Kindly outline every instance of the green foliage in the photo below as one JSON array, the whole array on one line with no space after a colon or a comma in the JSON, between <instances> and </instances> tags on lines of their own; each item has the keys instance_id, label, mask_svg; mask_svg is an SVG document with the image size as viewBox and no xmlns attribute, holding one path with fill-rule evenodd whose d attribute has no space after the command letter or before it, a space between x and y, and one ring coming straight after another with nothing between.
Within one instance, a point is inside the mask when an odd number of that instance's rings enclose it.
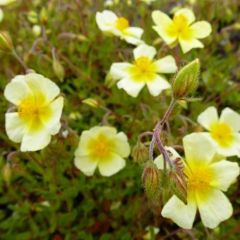
<instances>
[{"instance_id":1,"label":"green foliage","mask_svg":"<svg viewBox=\"0 0 240 240\"><path fill-rule=\"evenodd\" d=\"M65 101L61 132L53 138L52 143L43 151L35 153L20 153L18 144L11 142L6 135L4 125L4 115L9 106L1 93L0 98L0 168L3 172L0 176L0 239L7 240L51 239L56 240L64 239L68 240L117 239L121 240L142 239L146 232L146 227L153 226L160 228L157 239L168 236L168 239L200 239L226 239L235 240L239 239L240 190L235 184L229 194L234 207L234 216L212 231L205 230L198 221L191 232L179 229L176 225L160 216L161 209L156 209L147 202L141 182L142 168L129 158L125 169L110 178L101 177L98 173L88 178L73 166L73 154L78 142L78 136L81 131L102 123L115 126L119 131L123 131L128 135L131 146L134 146L140 133L151 130L169 105L171 93L167 91L158 97L151 97L145 88L138 98L134 99L115 86L109 88L105 81L111 63L131 60L133 47L114 37L106 37L97 27L95 21L95 13L104 9L103 0L96 1L90 0L33 0L25 1L21 0L17 3L4 7L4 19L1 24L1 29L10 33L17 51L24 60L28 67L56 82L64 95ZM148 6L139 1L134 0L132 5L128 5L126 0L111 8L117 14L126 16L133 25L142 27L145 31L143 38L149 44L153 44L158 50L159 57L171 54L176 58L179 68L197 57L201 62L200 85L195 95L203 100L189 103L184 107L179 104L170 117L170 129L164 143L168 145L181 145L182 137L186 134L200 129L196 122L197 115L208 106L215 105L220 109L229 106L240 113L240 101L239 28L240 16L237 12L240 6L236 1L214 1L208 0L198 1L192 6L189 1L171 1L159 0ZM170 13L172 8L180 5L192 7L197 17L208 21L212 24L213 32L210 37L204 40L205 48L200 50L194 50L184 55L176 48L170 49L161 41L152 29L151 11L157 8ZM0 73L0 86L1 92L12 77L18 74L23 74L24 70L10 54L0 53L1 58ZM101 107L94 108L81 102L87 98L94 98ZM43 33L36 37L32 29L35 24L40 25ZM53 50L58 63L53 62ZM6 174L6 163L9 168Z\"/></svg>"}]
</instances>

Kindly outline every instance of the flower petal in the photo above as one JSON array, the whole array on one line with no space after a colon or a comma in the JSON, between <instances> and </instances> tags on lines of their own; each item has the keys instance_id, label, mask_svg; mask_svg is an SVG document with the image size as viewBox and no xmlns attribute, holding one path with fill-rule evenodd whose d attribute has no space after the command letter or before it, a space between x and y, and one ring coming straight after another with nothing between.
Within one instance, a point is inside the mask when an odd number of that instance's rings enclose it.
<instances>
[{"instance_id":1,"label":"flower petal","mask_svg":"<svg viewBox=\"0 0 240 240\"><path fill-rule=\"evenodd\" d=\"M192 33L194 37L194 38L201 39L206 37L210 34L212 30L211 26L208 22L204 21L199 21L195 23L190 26L191 31L192 29Z\"/></svg>"},{"instance_id":2,"label":"flower petal","mask_svg":"<svg viewBox=\"0 0 240 240\"><path fill-rule=\"evenodd\" d=\"M163 217L169 218L179 226L182 228L187 229L191 229L195 218L196 212L196 205L193 203L186 205L179 199L174 195L170 199L164 206L161 213Z\"/></svg>"},{"instance_id":3,"label":"flower petal","mask_svg":"<svg viewBox=\"0 0 240 240\"><path fill-rule=\"evenodd\" d=\"M194 48L203 48L204 46L199 40L192 38L194 39L185 40L187 39L181 39L180 37L179 42L180 43L183 53L187 53L189 51Z\"/></svg>"},{"instance_id":4,"label":"flower petal","mask_svg":"<svg viewBox=\"0 0 240 240\"><path fill-rule=\"evenodd\" d=\"M171 86L164 77L157 75L156 75L155 79L151 81L147 82L147 86L152 96L158 96L163 90L171 88Z\"/></svg>"},{"instance_id":5,"label":"flower petal","mask_svg":"<svg viewBox=\"0 0 240 240\"><path fill-rule=\"evenodd\" d=\"M199 115L197 120L202 126L208 130L210 129L211 124L218 122L218 116L217 109L214 107L209 107Z\"/></svg>"},{"instance_id":6,"label":"flower petal","mask_svg":"<svg viewBox=\"0 0 240 240\"><path fill-rule=\"evenodd\" d=\"M21 150L22 152L29 151L36 151L40 150L44 148L50 143L51 137L48 130L44 128L44 126L43 125L42 129L35 130L28 130L28 132L24 134L21 145Z\"/></svg>"},{"instance_id":7,"label":"flower petal","mask_svg":"<svg viewBox=\"0 0 240 240\"><path fill-rule=\"evenodd\" d=\"M167 30L173 23L173 22L169 17L169 16L162 12L157 10L154 10L152 14L152 18L156 26L153 26L153 28L163 39L167 44L171 44L177 39L176 36L169 35Z\"/></svg>"},{"instance_id":8,"label":"flower petal","mask_svg":"<svg viewBox=\"0 0 240 240\"><path fill-rule=\"evenodd\" d=\"M130 148L126 134L125 134L122 132L118 133L114 138L114 139L116 150L115 154L116 153L120 156L124 158L129 156L130 152Z\"/></svg>"},{"instance_id":9,"label":"flower petal","mask_svg":"<svg viewBox=\"0 0 240 240\"><path fill-rule=\"evenodd\" d=\"M34 93L38 93L40 92L44 94L44 96L46 96L48 102L50 102L56 97L59 95L60 91L59 87L53 82L50 80L39 74L34 73L30 73L26 75L25 76L25 80L28 86L32 91Z\"/></svg>"},{"instance_id":10,"label":"flower petal","mask_svg":"<svg viewBox=\"0 0 240 240\"><path fill-rule=\"evenodd\" d=\"M98 165L100 173L103 176L111 176L113 175L119 171L123 168L124 168L126 164L125 160L118 155L116 154L112 154L112 157L107 160L99 161Z\"/></svg>"},{"instance_id":11,"label":"flower petal","mask_svg":"<svg viewBox=\"0 0 240 240\"><path fill-rule=\"evenodd\" d=\"M13 80L9 83L8 83L4 91L4 95L7 100L12 103L16 105L19 105L22 100L27 96L31 95L32 93L31 89L28 86L25 81L25 76L23 75L19 75L12 79Z\"/></svg>"},{"instance_id":12,"label":"flower petal","mask_svg":"<svg viewBox=\"0 0 240 240\"><path fill-rule=\"evenodd\" d=\"M240 173L240 169L238 163L225 160L221 160L221 161L213 163L211 166L214 172L215 177L214 178L215 180L210 183L211 186L215 188L217 188L223 191L227 191L227 190L231 184L235 182Z\"/></svg>"},{"instance_id":13,"label":"flower petal","mask_svg":"<svg viewBox=\"0 0 240 240\"><path fill-rule=\"evenodd\" d=\"M140 82L132 81L132 80L128 78L125 78L121 80L117 83L118 88L120 89L124 89L129 95L133 97L137 97L139 93L144 86L145 84L144 82Z\"/></svg>"},{"instance_id":14,"label":"flower petal","mask_svg":"<svg viewBox=\"0 0 240 240\"><path fill-rule=\"evenodd\" d=\"M96 21L99 28L101 30L105 32L111 32L115 25L115 20L116 22L117 18L116 14L111 11L107 10L102 11L104 12L97 12L96 15Z\"/></svg>"},{"instance_id":15,"label":"flower petal","mask_svg":"<svg viewBox=\"0 0 240 240\"><path fill-rule=\"evenodd\" d=\"M175 73L177 70L177 66L174 58L170 55L169 55L154 62L155 65L156 63L157 68L157 72L162 73Z\"/></svg>"},{"instance_id":16,"label":"flower petal","mask_svg":"<svg viewBox=\"0 0 240 240\"><path fill-rule=\"evenodd\" d=\"M110 72L109 72L111 77L115 79L116 80L127 77L129 77L129 69L131 68L132 64L124 62L122 63L114 63L111 65Z\"/></svg>"},{"instance_id":17,"label":"flower petal","mask_svg":"<svg viewBox=\"0 0 240 240\"><path fill-rule=\"evenodd\" d=\"M170 159L182 158L175 149L171 147L165 146L165 149L171 154ZM156 165L158 169L163 169L164 167L163 157L162 154L160 155L156 158L155 158L154 162ZM168 164L167 167L169 167Z\"/></svg>"},{"instance_id":18,"label":"flower petal","mask_svg":"<svg viewBox=\"0 0 240 240\"><path fill-rule=\"evenodd\" d=\"M222 122L226 123L230 126L231 126L233 130L237 132L240 131L240 114L239 114L231 109L229 108L224 108L222 112L220 118L220 122Z\"/></svg>"},{"instance_id":19,"label":"flower petal","mask_svg":"<svg viewBox=\"0 0 240 240\"><path fill-rule=\"evenodd\" d=\"M41 117L42 122L50 132L50 134L54 135L57 134L61 126L59 123L60 123L60 120L62 112L64 100L63 97L59 97L51 103L50 104L51 117L46 120L42 118Z\"/></svg>"},{"instance_id":20,"label":"flower petal","mask_svg":"<svg viewBox=\"0 0 240 240\"><path fill-rule=\"evenodd\" d=\"M214 156L216 152L216 146L213 141L210 140L208 136L204 133L193 133L188 135L183 138L183 144L185 153L186 161L191 167L191 165L202 164L206 164L212 161Z\"/></svg>"},{"instance_id":21,"label":"flower petal","mask_svg":"<svg viewBox=\"0 0 240 240\"><path fill-rule=\"evenodd\" d=\"M152 60L156 54L157 53L155 48L151 46L149 46L145 44L142 44L140 45L136 48L133 50L134 58L136 59L143 56L146 57L147 57Z\"/></svg>"},{"instance_id":22,"label":"flower petal","mask_svg":"<svg viewBox=\"0 0 240 240\"><path fill-rule=\"evenodd\" d=\"M119 36L126 40L126 42L127 42L134 45L138 45L143 43L143 41L141 39L143 32L144 32L142 28L136 27L128 27L127 29L123 31L123 35L121 36Z\"/></svg>"},{"instance_id":23,"label":"flower petal","mask_svg":"<svg viewBox=\"0 0 240 240\"><path fill-rule=\"evenodd\" d=\"M205 226L211 228L211 229L216 227L220 224L219 223L231 217L233 211L232 206L227 197L219 190L212 188L210 193L207 199L205 197L205 192L197 193L196 195L197 201L197 203L202 221Z\"/></svg>"},{"instance_id":24,"label":"flower petal","mask_svg":"<svg viewBox=\"0 0 240 240\"><path fill-rule=\"evenodd\" d=\"M183 15L187 20L188 22L188 24L190 24L195 21L195 17L193 11L187 8L183 8L181 9L180 9L177 11L176 12L174 15L175 16Z\"/></svg>"},{"instance_id":25,"label":"flower petal","mask_svg":"<svg viewBox=\"0 0 240 240\"><path fill-rule=\"evenodd\" d=\"M75 154L74 165L80 170L87 176L91 176L95 173L94 172L97 167L97 161L88 157L89 156L79 156Z\"/></svg>"},{"instance_id":26,"label":"flower petal","mask_svg":"<svg viewBox=\"0 0 240 240\"><path fill-rule=\"evenodd\" d=\"M21 142L21 141L26 130L26 126L25 125L21 120L19 117L18 113L14 112L16 113L6 113L5 116L5 122L6 132L9 138L13 141L18 143Z\"/></svg>"}]
</instances>

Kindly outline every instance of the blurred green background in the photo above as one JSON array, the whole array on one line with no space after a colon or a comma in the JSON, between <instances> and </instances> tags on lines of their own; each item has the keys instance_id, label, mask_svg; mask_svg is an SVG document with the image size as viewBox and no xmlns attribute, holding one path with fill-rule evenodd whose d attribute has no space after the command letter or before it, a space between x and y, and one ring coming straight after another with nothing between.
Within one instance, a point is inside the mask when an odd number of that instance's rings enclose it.
<instances>
[{"instance_id":1,"label":"blurred green background","mask_svg":"<svg viewBox=\"0 0 240 240\"><path fill-rule=\"evenodd\" d=\"M197 217L193 230L189 231L183 230L170 221L161 217L159 208L147 202L141 182L143 167L129 157L126 168L110 178L104 178L97 173L92 177L85 177L73 164L73 154L78 142L78 135L84 130L99 124L109 124L126 133L133 148L136 143L139 134L152 129L158 119L162 116L170 101L170 93L166 92L158 97L151 97L145 88L135 100L106 79L107 72L113 62L132 60L132 46L116 38L104 36L95 23L95 13L107 9L103 0L22 0L3 8L4 18L0 25L0 29L10 32L17 51L24 60L28 67L56 82L64 95L65 101L61 132L53 138L51 143L46 149L36 153L19 153L19 146L8 139L4 127L4 115L10 105L3 97L4 86L16 75L25 73L23 69L10 54L0 53L0 152L0 240L15 240L45 239L62 240L89 240L93 239L116 240L147 239L147 228L155 227L159 229L159 233L150 239L221 239L236 240L240 239L240 190L238 182L232 186L228 195L234 207L234 216L213 230L205 229ZM165 145L181 145L182 137L188 133L201 130L196 121L197 115L210 105L218 107L219 111L227 105L240 113L240 44L240 2L236 0L167 1L157 0L149 6L139 0L128 1L120 0L118 4L108 7L112 11L129 19L132 25L139 26L145 30L143 37L147 44L154 45L158 51L158 58L167 54L175 55L179 67L198 57L201 63L200 85L195 95L200 101L188 103L183 102L176 107L170 119L170 127L166 133ZM213 30L211 36L203 40L206 48L199 50L193 50L183 56L179 48L169 49L152 29L151 11L158 9L170 14L173 9L180 7L192 7L198 20L206 20L211 23ZM64 69L64 79L58 76L53 66L54 55ZM94 98L101 107L94 108L81 102L87 98ZM238 158L231 159L239 162Z\"/></svg>"}]
</instances>

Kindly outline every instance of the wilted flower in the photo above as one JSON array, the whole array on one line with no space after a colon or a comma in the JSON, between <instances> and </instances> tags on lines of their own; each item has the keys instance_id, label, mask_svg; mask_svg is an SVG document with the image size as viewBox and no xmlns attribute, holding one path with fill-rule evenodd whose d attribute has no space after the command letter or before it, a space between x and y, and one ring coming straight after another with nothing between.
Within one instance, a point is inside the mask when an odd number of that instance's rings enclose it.
<instances>
[{"instance_id":1,"label":"wilted flower","mask_svg":"<svg viewBox=\"0 0 240 240\"><path fill-rule=\"evenodd\" d=\"M183 8L175 12L173 19L170 19L169 16L162 12L157 10L152 12L152 16L153 20L156 25L152 27L162 38L168 45L171 45L178 41L179 42L184 53L188 52L193 48L202 48L205 46L197 39L201 39L206 37L212 32L211 25L206 21L199 21L194 24L195 18L194 13L189 9Z\"/></svg>"},{"instance_id":2,"label":"wilted flower","mask_svg":"<svg viewBox=\"0 0 240 240\"><path fill-rule=\"evenodd\" d=\"M229 187L236 179L239 174L239 168L238 164L222 159L218 161L214 158L215 153L215 145L205 136L194 133L184 137L183 142L185 154L185 169L184 171L187 177L187 204L184 204L175 194L170 198L162 209L162 216L173 220L179 226L186 229L191 229L193 224L197 209L199 210L202 222L207 227L214 228L221 222L229 218L232 214L232 205L222 191L226 191Z\"/></svg>"},{"instance_id":3,"label":"wilted flower","mask_svg":"<svg viewBox=\"0 0 240 240\"><path fill-rule=\"evenodd\" d=\"M26 75L17 75L6 87L4 93L7 100L16 105L16 112L9 112L5 114L6 122L5 126L7 134L12 141L19 143L21 142L21 151L36 151L42 149L48 145L51 139L51 135L57 134L61 126L60 123L60 118L62 113L63 103L63 97L57 97L61 91L56 84L43 76L35 73L31 73Z\"/></svg>"},{"instance_id":4,"label":"wilted flower","mask_svg":"<svg viewBox=\"0 0 240 240\"><path fill-rule=\"evenodd\" d=\"M97 126L82 132L77 150L75 152L75 166L81 170L84 174L88 176L92 176L96 168L98 167L101 175L106 176L110 176L116 173L125 167L125 162L124 158L128 157L130 153L130 148L127 137L123 132L117 133L116 129L112 127L103 126L101 127Z\"/></svg>"},{"instance_id":5,"label":"wilted flower","mask_svg":"<svg viewBox=\"0 0 240 240\"><path fill-rule=\"evenodd\" d=\"M209 131L209 133L198 133L203 134L213 141L216 147L218 154L225 156L233 156L235 155L240 156L240 115L236 112L229 108L225 108L222 112L220 118L218 116L217 109L214 107L209 107L203 112L198 116L198 121L203 127Z\"/></svg>"},{"instance_id":6,"label":"wilted flower","mask_svg":"<svg viewBox=\"0 0 240 240\"><path fill-rule=\"evenodd\" d=\"M114 35L119 37L129 43L135 45L142 43L141 37L143 33L143 29L142 29L138 27L130 27L129 22L126 18L122 17L118 17L114 12L107 10L102 11L104 12L97 12L96 16L96 20L97 24L100 29L101 30L107 34Z\"/></svg>"},{"instance_id":7,"label":"wilted flower","mask_svg":"<svg viewBox=\"0 0 240 240\"><path fill-rule=\"evenodd\" d=\"M110 75L117 80L121 80L117 84L118 88L123 88L129 95L133 97L137 97L142 88L147 84L150 94L154 96L158 96L162 91L171 87L171 86L162 74L174 73L177 69L176 63L173 57L169 55L160 59L156 60L153 59L156 54L156 50L154 47L143 44L136 47L133 51L135 61L131 64L126 62L120 63L113 63L110 70Z\"/></svg>"}]
</instances>

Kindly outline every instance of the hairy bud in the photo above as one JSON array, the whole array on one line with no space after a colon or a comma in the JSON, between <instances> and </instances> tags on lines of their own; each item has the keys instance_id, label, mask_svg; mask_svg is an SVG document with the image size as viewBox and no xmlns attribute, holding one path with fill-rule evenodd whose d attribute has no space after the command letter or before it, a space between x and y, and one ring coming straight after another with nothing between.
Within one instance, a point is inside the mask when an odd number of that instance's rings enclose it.
<instances>
[{"instance_id":1,"label":"hairy bud","mask_svg":"<svg viewBox=\"0 0 240 240\"><path fill-rule=\"evenodd\" d=\"M142 143L139 140L136 145L133 147L132 152L132 156L134 161L140 164L141 164L148 160L149 155L148 151L149 152L147 147Z\"/></svg>"},{"instance_id":2,"label":"hairy bud","mask_svg":"<svg viewBox=\"0 0 240 240\"><path fill-rule=\"evenodd\" d=\"M191 62L182 68L177 74L173 82L173 94L176 99L182 99L186 97L194 92L198 85L198 79L200 68L200 64L199 59L195 59L195 60Z\"/></svg>"},{"instance_id":3,"label":"hairy bud","mask_svg":"<svg viewBox=\"0 0 240 240\"><path fill-rule=\"evenodd\" d=\"M2 170L2 174L3 178L7 185L10 185L12 173L11 167L9 163L7 163L3 166Z\"/></svg>"},{"instance_id":4,"label":"hairy bud","mask_svg":"<svg viewBox=\"0 0 240 240\"><path fill-rule=\"evenodd\" d=\"M0 31L0 50L3 51L7 52L11 51L9 52L13 51L14 48L12 40L8 32L4 31Z\"/></svg>"},{"instance_id":5,"label":"hairy bud","mask_svg":"<svg viewBox=\"0 0 240 240\"><path fill-rule=\"evenodd\" d=\"M147 198L151 201L154 202L159 199L160 193L160 171L155 164L151 161L149 161L146 165L143 172L142 179L142 180Z\"/></svg>"},{"instance_id":6,"label":"hairy bud","mask_svg":"<svg viewBox=\"0 0 240 240\"><path fill-rule=\"evenodd\" d=\"M99 103L97 102L98 101L92 98L88 98L86 99L85 99L81 102L88 105L94 108L95 108L99 107Z\"/></svg>"}]
</instances>

